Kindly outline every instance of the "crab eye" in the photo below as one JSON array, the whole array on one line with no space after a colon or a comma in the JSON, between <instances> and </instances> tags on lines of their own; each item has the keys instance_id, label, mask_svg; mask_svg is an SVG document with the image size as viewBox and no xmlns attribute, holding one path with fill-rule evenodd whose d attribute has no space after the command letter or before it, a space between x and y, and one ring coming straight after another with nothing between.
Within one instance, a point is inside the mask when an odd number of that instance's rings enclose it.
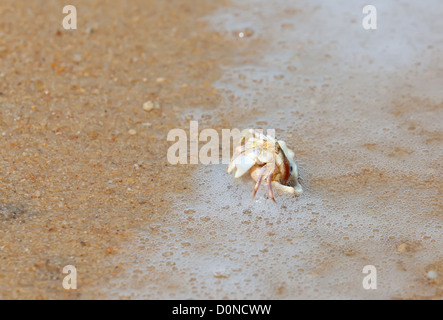
<instances>
[{"instance_id":1,"label":"crab eye","mask_svg":"<svg viewBox=\"0 0 443 320\"><path fill-rule=\"evenodd\" d=\"M290 170L291 174L293 170L293 167L291 163L290 165Z\"/></svg>"}]
</instances>

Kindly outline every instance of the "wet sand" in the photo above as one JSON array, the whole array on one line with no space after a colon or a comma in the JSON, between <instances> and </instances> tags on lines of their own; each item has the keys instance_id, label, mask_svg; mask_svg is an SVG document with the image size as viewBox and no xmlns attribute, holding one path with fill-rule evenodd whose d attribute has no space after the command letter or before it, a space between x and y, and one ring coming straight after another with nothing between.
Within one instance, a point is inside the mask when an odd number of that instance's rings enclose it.
<instances>
[{"instance_id":1,"label":"wet sand","mask_svg":"<svg viewBox=\"0 0 443 320\"><path fill-rule=\"evenodd\" d=\"M66 31L61 28L61 6L40 1L29 3L6 1L0 7L0 13L8 13L0 26L1 108L0 209L0 297L4 299L173 298L282 299L305 298L441 298L443 279L441 178L442 130L442 38L435 30L442 30L439 11L410 1L398 7L391 2L379 6L379 29L372 33L361 28L361 4L333 6L277 1L267 5L256 2L233 2L135 1L74 2L79 11L79 31ZM254 183L247 178L236 181L225 172L226 165L194 165L172 166L167 163L167 132L174 128L189 129L189 120L198 120L200 128L275 128L277 135L295 151L305 192L300 198L278 195L276 205L260 190L255 201L249 201ZM79 275L79 289L72 291L62 290L63 266L76 265ZM378 290L362 289L362 267L373 264L378 270ZM158 102L159 108L146 112L142 107L146 101ZM414 17L409 25L401 18L405 16Z\"/></svg>"}]
</instances>

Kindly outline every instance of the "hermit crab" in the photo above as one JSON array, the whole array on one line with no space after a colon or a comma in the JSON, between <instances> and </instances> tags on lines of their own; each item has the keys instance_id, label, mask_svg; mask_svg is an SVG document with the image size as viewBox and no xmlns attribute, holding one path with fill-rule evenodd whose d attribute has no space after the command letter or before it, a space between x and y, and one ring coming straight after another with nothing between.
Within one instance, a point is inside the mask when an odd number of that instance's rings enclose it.
<instances>
[{"instance_id":1,"label":"hermit crab","mask_svg":"<svg viewBox=\"0 0 443 320\"><path fill-rule=\"evenodd\" d=\"M235 178L241 177L244 174L249 171L250 175L256 182L252 197L254 198L263 180L266 182L270 199L275 202L273 188L278 191L299 195L303 192L302 188L298 180L298 170L294 160L294 152L288 148L285 142L280 140L275 139L269 135L265 135L257 130L251 129L241 136L238 147L235 148L234 154L229 164L227 171L230 173L236 168Z\"/></svg>"}]
</instances>

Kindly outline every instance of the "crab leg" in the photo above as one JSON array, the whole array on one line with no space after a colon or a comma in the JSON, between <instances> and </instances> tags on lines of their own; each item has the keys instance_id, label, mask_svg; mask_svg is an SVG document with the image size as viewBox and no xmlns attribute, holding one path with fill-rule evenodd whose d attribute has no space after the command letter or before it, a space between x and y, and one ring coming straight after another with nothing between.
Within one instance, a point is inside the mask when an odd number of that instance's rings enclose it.
<instances>
[{"instance_id":1,"label":"crab leg","mask_svg":"<svg viewBox=\"0 0 443 320\"><path fill-rule=\"evenodd\" d=\"M272 188L272 184L271 184L272 182L273 174L272 171L269 175L267 180L268 184L268 191L270 199L275 202L274 196Z\"/></svg>"},{"instance_id":2,"label":"crab leg","mask_svg":"<svg viewBox=\"0 0 443 320\"><path fill-rule=\"evenodd\" d=\"M266 170L266 165L264 165L260 170L259 176L256 183L252 197L253 200L258 190L263 178L263 176Z\"/></svg>"}]
</instances>

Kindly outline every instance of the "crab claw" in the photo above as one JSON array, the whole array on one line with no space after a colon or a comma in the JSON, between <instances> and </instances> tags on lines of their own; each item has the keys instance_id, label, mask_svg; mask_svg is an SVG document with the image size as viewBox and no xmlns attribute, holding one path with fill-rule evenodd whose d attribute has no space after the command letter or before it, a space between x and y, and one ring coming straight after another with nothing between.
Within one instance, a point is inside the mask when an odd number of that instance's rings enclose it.
<instances>
[{"instance_id":1,"label":"crab claw","mask_svg":"<svg viewBox=\"0 0 443 320\"><path fill-rule=\"evenodd\" d=\"M237 157L229 164L228 169L228 173L232 172L233 169L236 168L235 178L241 177L244 173L248 172L250 168L254 165L255 165L255 161L244 155L240 155Z\"/></svg>"}]
</instances>

